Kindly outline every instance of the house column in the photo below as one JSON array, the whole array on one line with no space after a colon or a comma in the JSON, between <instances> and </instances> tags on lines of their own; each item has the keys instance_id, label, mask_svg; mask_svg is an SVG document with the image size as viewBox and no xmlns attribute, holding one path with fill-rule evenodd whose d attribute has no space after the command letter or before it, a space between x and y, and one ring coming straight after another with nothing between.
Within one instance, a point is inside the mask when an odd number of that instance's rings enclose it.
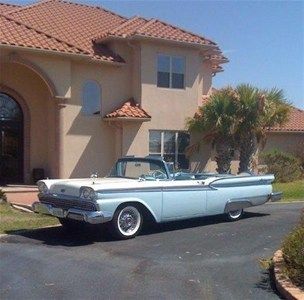
<instances>
[{"instance_id":1,"label":"house column","mask_svg":"<svg viewBox=\"0 0 304 300\"><path fill-rule=\"evenodd\" d=\"M65 174L64 173L64 135L65 137L64 130L64 110L65 112L67 98L63 97L56 96L55 98L56 104L56 135L56 145L57 157L56 161L57 177L60 178L64 178Z\"/></svg>"}]
</instances>

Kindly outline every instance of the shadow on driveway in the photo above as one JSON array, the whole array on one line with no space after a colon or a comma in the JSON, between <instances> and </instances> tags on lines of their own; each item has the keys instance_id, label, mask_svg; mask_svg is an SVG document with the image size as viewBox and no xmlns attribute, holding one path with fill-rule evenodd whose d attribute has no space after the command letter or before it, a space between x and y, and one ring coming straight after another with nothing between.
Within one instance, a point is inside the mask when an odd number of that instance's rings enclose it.
<instances>
[{"instance_id":1,"label":"shadow on driveway","mask_svg":"<svg viewBox=\"0 0 304 300\"><path fill-rule=\"evenodd\" d=\"M13 237L22 237L42 242L44 244L54 246L62 246L75 247L93 244L96 242L109 242L115 240L108 234L106 226L98 225L87 225L84 229L75 231L68 231L61 226L57 226L48 228L14 231L5 232L9 235L3 239L6 242L12 242L17 243L21 240ZM145 226L140 234L142 236L150 235L158 233L174 231L217 224L226 222L222 215L217 215L219 216L203 217L180 221L175 221L159 224L150 224L149 226ZM239 222L245 219L264 217L270 215L263 213L245 212L243 218Z\"/></svg>"},{"instance_id":2,"label":"shadow on driveway","mask_svg":"<svg viewBox=\"0 0 304 300\"><path fill-rule=\"evenodd\" d=\"M260 280L255 286L256 288L261 289L271 294L276 294L279 299L283 299L277 290L276 286L275 285L273 269L272 267L271 269L265 270L262 271Z\"/></svg>"}]
</instances>

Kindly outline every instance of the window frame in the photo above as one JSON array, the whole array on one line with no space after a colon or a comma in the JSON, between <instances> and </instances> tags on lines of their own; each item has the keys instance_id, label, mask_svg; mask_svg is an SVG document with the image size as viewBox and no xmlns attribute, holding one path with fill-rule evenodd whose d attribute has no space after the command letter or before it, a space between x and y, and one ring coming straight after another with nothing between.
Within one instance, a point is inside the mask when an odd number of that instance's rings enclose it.
<instances>
[{"instance_id":1,"label":"window frame","mask_svg":"<svg viewBox=\"0 0 304 300\"><path fill-rule=\"evenodd\" d=\"M153 129L149 130L149 144L150 142L150 133L154 131L155 132L160 132L161 134L161 139L160 144L161 148L161 152L150 152L150 146L149 149L149 155L154 156L161 156L163 159L165 155L174 155L174 166L177 167L179 162L178 159L179 155L185 155L185 153L183 152L179 152L179 148L178 139L179 133L186 133L190 136L189 132L181 130L162 130ZM164 135L165 137L165 132L172 132L174 133L174 137L175 149L174 153L165 153L164 148L165 150L165 140Z\"/></svg>"},{"instance_id":2,"label":"window frame","mask_svg":"<svg viewBox=\"0 0 304 300\"><path fill-rule=\"evenodd\" d=\"M89 117L100 117L102 114L102 89L101 85L97 80L93 79L87 79L83 82L82 86L81 97L81 112L82 116ZM85 85L89 83L93 83L97 85L99 89L99 113L88 114L84 112L83 107L84 109L85 97Z\"/></svg>"},{"instance_id":3,"label":"window frame","mask_svg":"<svg viewBox=\"0 0 304 300\"><path fill-rule=\"evenodd\" d=\"M162 53L158 52L156 56L156 84L157 88L175 90L185 90L186 88L186 56L180 55L174 55ZM163 87L158 85L158 72L159 74L158 64L159 58L160 56L164 56L169 57L169 65L170 63L169 70L169 86L167 87ZM173 75L172 68L172 62L173 58L179 58L183 59L184 69L184 73L176 73L179 74L183 74L184 78L183 79L183 87L172 87L172 79Z\"/></svg>"}]
</instances>

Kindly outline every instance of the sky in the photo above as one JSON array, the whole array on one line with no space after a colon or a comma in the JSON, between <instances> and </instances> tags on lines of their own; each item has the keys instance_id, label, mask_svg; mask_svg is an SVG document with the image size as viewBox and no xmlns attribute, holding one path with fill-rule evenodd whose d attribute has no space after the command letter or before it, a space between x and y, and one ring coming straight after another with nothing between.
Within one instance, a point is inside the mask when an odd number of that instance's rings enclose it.
<instances>
[{"instance_id":1,"label":"sky","mask_svg":"<svg viewBox=\"0 0 304 300\"><path fill-rule=\"evenodd\" d=\"M123 0L109 0L105 1L91 0L77 1L83 3L100 6L113 11L127 17L138 15L148 18L157 18L211 39L217 43L231 62L224 65L224 72L217 74L213 79L213 87L218 88L229 85L235 86L241 83L249 83L260 88L271 88L276 87L283 90L288 101L300 108L304 109L304 1L247 1L243 0L233 1L193 1L177 0L173 1L157 0L139 0L135 1ZM26 4L34 2L26 0L13 1L1 0L4 2Z\"/></svg>"}]
</instances>

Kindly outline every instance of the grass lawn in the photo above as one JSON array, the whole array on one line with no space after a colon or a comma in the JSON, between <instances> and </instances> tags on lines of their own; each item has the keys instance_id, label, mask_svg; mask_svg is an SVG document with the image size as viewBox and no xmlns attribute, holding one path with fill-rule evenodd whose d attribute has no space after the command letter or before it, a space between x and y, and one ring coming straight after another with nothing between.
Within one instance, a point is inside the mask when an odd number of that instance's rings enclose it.
<instances>
[{"instance_id":1,"label":"grass lawn","mask_svg":"<svg viewBox=\"0 0 304 300\"><path fill-rule=\"evenodd\" d=\"M7 233L10 231L29 229L38 228L45 226L54 225L58 224L58 220L56 218L33 213L23 212L15 209L5 202L0 205L0 234Z\"/></svg>"},{"instance_id":2,"label":"grass lawn","mask_svg":"<svg viewBox=\"0 0 304 300\"><path fill-rule=\"evenodd\" d=\"M294 201L300 201L298 200L304 201L304 180L299 180L297 181L285 183L274 183L273 185L274 191L279 191L283 192L283 197L281 201L291 202Z\"/></svg>"}]
</instances>

